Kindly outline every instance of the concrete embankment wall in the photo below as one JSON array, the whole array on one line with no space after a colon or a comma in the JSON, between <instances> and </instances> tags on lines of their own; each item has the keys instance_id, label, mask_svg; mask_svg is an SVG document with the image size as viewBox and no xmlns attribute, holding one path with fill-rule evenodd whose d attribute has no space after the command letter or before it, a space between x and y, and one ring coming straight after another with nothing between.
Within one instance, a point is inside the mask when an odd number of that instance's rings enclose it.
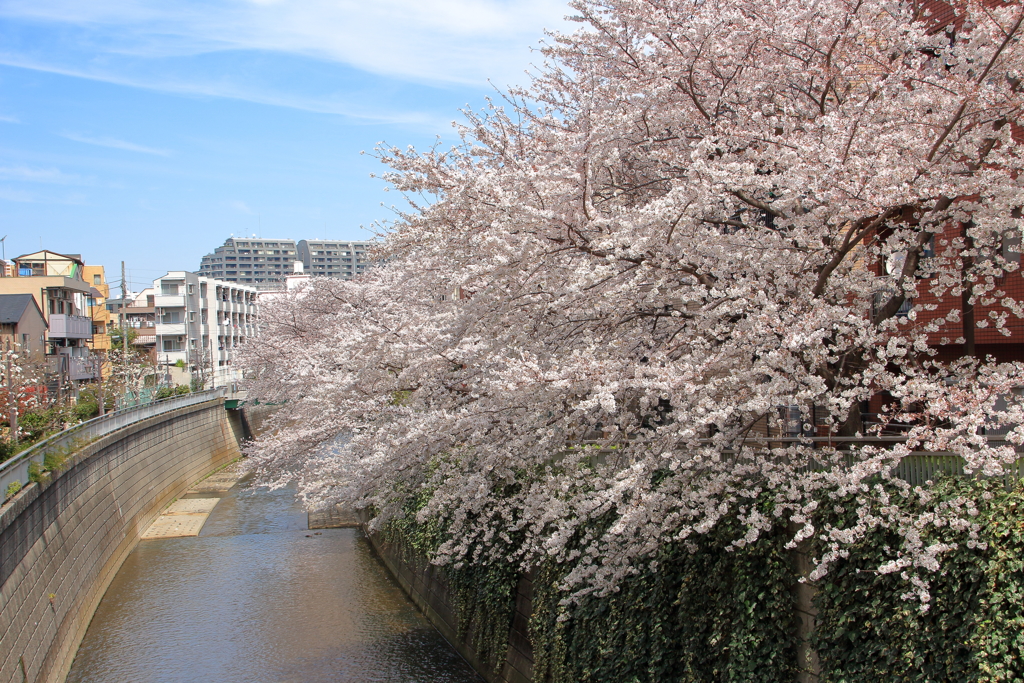
<instances>
[{"instance_id":1,"label":"concrete embankment wall","mask_svg":"<svg viewBox=\"0 0 1024 683\"><path fill-rule=\"evenodd\" d=\"M495 672L479 657L472 644L472 623L465 637L458 636L458 625L443 568L430 564L423 555L399 542L388 542L379 534L370 533L368 537L377 554L402 588L429 620L488 683L533 683L533 650L527 626L532 613L533 586L529 576L521 577L518 581L515 610L509 636L509 647L501 672ZM813 603L815 588L806 582L793 586L798 665L796 683L817 683L819 676L818 654L811 648L810 635L814 625L816 611ZM793 554L796 570L805 577L810 573L810 562L803 548ZM369 520L364 512L359 518L364 524Z\"/></svg>"},{"instance_id":2,"label":"concrete embankment wall","mask_svg":"<svg viewBox=\"0 0 1024 683\"><path fill-rule=\"evenodd\" d=\"M532 610L532 585L528 577L521 578L517 586L516 605L511 628L507 656L500 672L493 671L478 655L472 645L472 623L464 638L459 638L457 622L449 595L444 569L429 563L423 556L399 543L389 543L377 534L368 534L369 540L379 556L403 589L434 626L489 683L528 683L532 682L533 660L532 646L528 636L528 620Z\"/></svg>"},{"instance_id":3,"label":"concrete embankment wall","mask_svg":"<svg viewBox=\"0 0 1024 683\"><path fill-rule=\"evenodd\" d=\"M73 456L65 470L42 484L30 484L0 510L0 683L63 682L99 601L128 553L162 509L200 477L240 456L241 421L229 418L222 399L183 408L140 421L89 444Z\"/></svg>"}]
</instances>

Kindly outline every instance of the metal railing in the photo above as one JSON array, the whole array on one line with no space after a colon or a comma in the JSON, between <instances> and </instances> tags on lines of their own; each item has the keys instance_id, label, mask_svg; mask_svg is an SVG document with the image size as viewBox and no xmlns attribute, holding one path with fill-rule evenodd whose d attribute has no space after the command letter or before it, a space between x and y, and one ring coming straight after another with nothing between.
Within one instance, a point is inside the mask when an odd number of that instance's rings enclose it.
<instances>
[{"instance_id":1,"label":"metal railing","mask_svg":"<svg viewBox=\"0 0 1024 683\"><path fill-rule=\"evenodd\" d=\"M742 440L742 445L754 448L774 448L796 445L810 446L815 449L826 449L848 454L848 460L852 463L853 451L859 446L884 446L907 442L907 437L898 435L881 436L779 437L755 436ZM904 456L892 471L893 475L915 486L923 485L941 475L963 476L965 463L962 457L952 452L914 450ZM632 464L623 458L621 445L609 444L599 440L588 439L580 442L579 447L595 449L592 463L610 464L614 467L624 467ZM1005 465L1003 477L1009 486L1024 478L1024 446L1014 446L1019 458L1013 463ZM987 443L994 446L1006 445L1010 443L1002 433L986 436ZM817 462L812 458L807 464L802 466L806 470L813 470L826 466L821 462ZM735 449L727 448L721 451L722 456L728 458L737 456ZM700 439L701 445L711 445L714 441L710 439Z\"/></svg>"},{"instance_id":2,"label":"metal railing","mask_svg":"<svg viewBox=\"0 0 1024 683\"><path fill-rule=\"evenodd\" d=\"M47 452L83 445L140 421L181 408L220 399L228 393L224 386L216 389L173 397L113 412L84 422L50 436L8 460L0 464L0 497L5 498L9 487L16 482L23 486L29 483L30 464L37 463L40 468Z\"/></svg>"}]
</instances>

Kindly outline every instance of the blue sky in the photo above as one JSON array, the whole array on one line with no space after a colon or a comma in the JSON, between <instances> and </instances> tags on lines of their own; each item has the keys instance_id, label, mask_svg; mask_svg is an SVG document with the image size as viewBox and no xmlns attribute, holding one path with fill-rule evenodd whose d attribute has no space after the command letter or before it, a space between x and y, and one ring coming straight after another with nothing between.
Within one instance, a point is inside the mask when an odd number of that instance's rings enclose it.
<instances>
[{"instance_id":1,"label":"blue sky","mask_svg":"<svg viewBox=\"0 0 1024 683\"><path fill-rule=\"evenodd\" d=\"M371 234L359 228L392 215L386 206L399 201L371 173L385 170L376 159L359 155L381 142L425 148L437 138L453 141L451 123L466 105L480 109L496 87L525 82L524 71L542 58L534 48L547 28L572 29L562 18L572 10L561 0L176 0L0 0L0 232L8 258L40 248L82 255L87 263L105 265L109 282L118 281L120 261L125 260L134 289L169 270L198 269L200 258L232 234L270 237L368 239Z\"/></svg>"}]
</instances>

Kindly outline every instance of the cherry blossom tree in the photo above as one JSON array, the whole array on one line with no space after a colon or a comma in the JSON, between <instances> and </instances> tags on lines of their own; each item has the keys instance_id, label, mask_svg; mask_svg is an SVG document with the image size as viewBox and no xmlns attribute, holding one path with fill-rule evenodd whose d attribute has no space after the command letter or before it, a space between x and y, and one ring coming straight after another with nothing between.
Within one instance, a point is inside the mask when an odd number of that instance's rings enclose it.
<instances>
[{"instance_id":1,"label":"cherry blossom tree","mask_svg":"<svg viewBox=\"0 0 1024 683\"><path fill-rule=\"evenodd\" d=\"M1021 233L1021 149L1014 140L1022 102L1021 4L966 1L957 6L957 20L939 25L930 4L866 0L580 0L572 4L582 28L572 35L552 35L530 88L514 89L458 127L460 145L421 151L382 147L377 154L392 169L385 177L410 203L377 253L383 265L354 281L318 280L263 307L262 335L244 350L251 397L284 404L251 452L265 482L296 481L312 506L343 499L373 506L378 524L405 513L410 497L428 497L419 520L438 519L452 534L436 561L582 559L570 579L584 590L608 588L666 541L706 532L725 515L736 515L749 529L740 546L776 525L794 529L793 544L818 533L832 550L816 559L819 576L872 526L891 526L905 539L883 571L905 571L926 600L926 575L949 546L922 541L921 525L953 523L971 540L970 503L920 518L894 506L847 529L816 528L814 510L832 495L878 496L901 458L916 450L956 453L969 473L997 476L1018 457L1024 413L1011 391L1024 383L1024 365L971 354L974 328L988 324L1010 336L1024 309L1004 283L1021 276L1011 248ZM906 424L905 442L869 442L881 424L865 422L861 405L883 391L892 398L880 420ZM793 406L807 425L787 432L779 406ZM936 345L961 344L961 358L940 358ZM982 427L1007 429L1006 443L990 442ZM993 305L991 315L975 321L968 312Z\"/></svg>"}]
</instances>

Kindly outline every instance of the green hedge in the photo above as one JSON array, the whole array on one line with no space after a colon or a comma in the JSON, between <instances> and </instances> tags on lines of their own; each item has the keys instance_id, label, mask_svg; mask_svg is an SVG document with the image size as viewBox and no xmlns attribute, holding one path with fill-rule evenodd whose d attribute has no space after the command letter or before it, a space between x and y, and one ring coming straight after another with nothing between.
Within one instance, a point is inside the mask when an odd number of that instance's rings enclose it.
<instances>
[{"instance_id":1,"label":"green hedge","mask_svg":"<svg viewBox=\"0 0 1024 683\"><path fill-rule=\"evenodd\" d=\"M898 545L899 539L890 531L877 531L851 550L850 559L836 565L819 585L815 604L819 610L813 643L818 651L822 668L822 683L864 683L880 681L1024 681L1024 518L1024 497L1020 488L1010 492L1000 480L980 481L950 478L937 484L936 493L939 500L967 496L979 502L977 519L984 548L967 548L964 533L933 527L924 532L925 542L959 541L957 549L943 555L941 571L931 577L929 610L922 612L918 601L901 599L909 586L898 574L879 575L874 569L892 558L890 549ZM846 511L839 514L831 504L822 521L849 524L853 500L838 501L837 505ZM905 508L914 508L893 489L892 496Z\"/></svg>"}]
</instances>

